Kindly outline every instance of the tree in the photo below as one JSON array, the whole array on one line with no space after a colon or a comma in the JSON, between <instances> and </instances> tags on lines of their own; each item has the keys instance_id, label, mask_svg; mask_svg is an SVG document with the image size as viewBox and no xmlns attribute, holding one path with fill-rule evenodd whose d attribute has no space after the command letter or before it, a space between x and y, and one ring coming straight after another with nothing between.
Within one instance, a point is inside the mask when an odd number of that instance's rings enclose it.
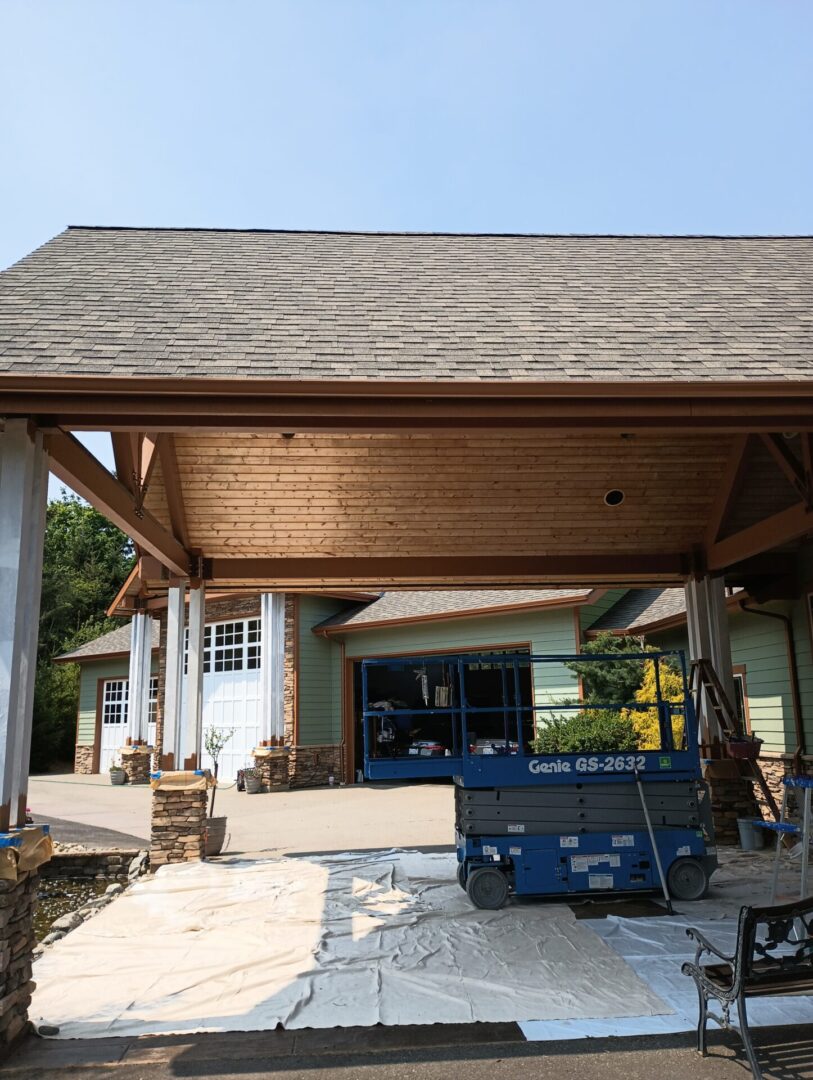
<instances>
[{"instance_id":1,"label":"tree","mask_svg":"<svg viewBox=\"0 0 813 1080\"><path fill-rule=\"evenodd\" d=\"M76 647L121 624L106 618L104 613L132 567L134 556L133 545L127 537L93 508L63 489L61 498L50 502L47 508L32 742L31 769L40 770L55 762L72 760L79 676L78 665L53 665L53 657Z\"/></svg>"},{"instance_id":2,"label":"tree","mask_svg":"<svg viewBox=\"0 0 813 1080\"><path fill-rule=\"evenodd\" d=\"M657 701L657 686L655 664L654 660L646 660L644 664L644 674L641 686L635 693L635 702L651 707L637 710L626 710L636 732L640 749L646 750L659 749L661 745L661 739L657 709L651 706ZM684 689L682 673L673 665L663 658L658 665L661 701L683 705L684 701ZM684 717L682 712L673 716L671 721L674 747L680 747L683 741L684 727Z\"/></svg>"},{"instance_id":3,"label":"tree","mask_svg":"<svg viewBox=\"0 0 813 1080\"><path fill-rule=\"evenodd\" d=\"M586 656L611 656L610 660L578 661L567 662L566 666L579 675L582 681L584 701L588 702L619 705L632 703L644 677L644 660L623 660L624 654L654 651L634 637L620 636L605 631L597 634L594 639L582 646L582 654Z\"/></svg>"}]
</instances>

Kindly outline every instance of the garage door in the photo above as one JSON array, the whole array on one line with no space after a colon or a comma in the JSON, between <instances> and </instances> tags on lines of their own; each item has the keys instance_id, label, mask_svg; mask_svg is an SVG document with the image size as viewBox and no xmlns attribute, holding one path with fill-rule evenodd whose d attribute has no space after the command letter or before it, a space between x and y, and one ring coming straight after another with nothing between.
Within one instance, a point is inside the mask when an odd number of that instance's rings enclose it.
<instances>
[{"instance_id":1,"label":"garage door","mask_svg":"<svg viewBox=\"0 0 813 1080\"><path fill-rule=\"evenodd\" d=\"M222 752L220 760L220 777L224 780L234 780L237 770L253 763L251 753L261 740L260 674L261 652L261 619L255 618L211 624L205 628L203 675L203 735L211 728L232 733ZM204 748L202 759L203 768L213 768L213 763Z\"/></svg>"}]
</instances>

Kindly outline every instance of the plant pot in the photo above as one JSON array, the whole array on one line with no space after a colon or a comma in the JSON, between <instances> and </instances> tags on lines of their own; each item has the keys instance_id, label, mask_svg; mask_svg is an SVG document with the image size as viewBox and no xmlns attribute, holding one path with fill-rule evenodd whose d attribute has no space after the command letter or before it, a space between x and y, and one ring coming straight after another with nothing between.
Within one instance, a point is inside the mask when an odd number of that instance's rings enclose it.
<instances>
[{"instance_id":1,"label":"plant pot","mask_svg":"<svg viewBox=\"0 0 813 1080\"><path fill-rule=\"evenodd\" d=\"M221 853L226 838L227 816L206 818L205 827L205 856L214 856Z\"/></svg>"},{"instance_id":2,"label":"plant pot","mask_svg":"<svg viewBox=\"0 0 813 1080\"><path fill-rule=\"evenodd\" d=\"M125 785L127 777L126 772L122 769L110 770L110 783L117 786Z\"/></svg>"},{"instance_id":3,"label":"plant pot","mask_svg":"<svg viewBox=\"0 0 813 1080\"><path fill-rule=\"evenodd\" d=\"M259 776L245 776L244 782L245 784L245 790L247 794L262 793L262 778Z\"/></svg>"},{"instance_id":4,"label":"plant pot","mask_svg":"<svg viewBox=\"0 0 813 1080\"><path fill-rule=\"evenodd\" d=\"M746 760L753 761L758 759L763 740L755 738L751 739L732 740L727 743L728 756L737 760Z\"/></svg>"}]
</instances>

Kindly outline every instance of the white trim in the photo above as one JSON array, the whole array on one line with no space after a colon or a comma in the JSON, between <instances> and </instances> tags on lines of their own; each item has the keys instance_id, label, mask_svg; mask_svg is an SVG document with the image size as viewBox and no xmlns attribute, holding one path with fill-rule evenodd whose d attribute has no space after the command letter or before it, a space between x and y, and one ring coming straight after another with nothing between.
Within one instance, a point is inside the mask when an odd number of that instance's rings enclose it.
<instances>
[{"instance_id":1,"label":"white trim","mask_svg":"<svg viewBox=\"0 0 813 1080\"><path fill-rule=\"evenodd\" d=\"M183 744L183 759L194 756L198 768L201 762L202 746L202 722L205 615L205 593L202 581L198 587L190 588L189 596L186 698L186 729ZM183 761L179 761L176 766L183 769Z\"/></svg>"},{"instance_id":2,"label":"white trim","mask_svg":"<svg viewBox=\"0 0 813 1080\"><path fill-rule=\"evenodd\" d=\"M164 754L173 755L174 769L182 769L182 746L183 712L182 708L185 630L185 599L186 583L182 582L169 588L168 595L166 658L164 700L163 744L162 749Z\"/></svg>"},{"instance_id":3,"label":"white trim","mask_svg":"<svg viewBox=\"0 0 813 1080\"><path fill-rule=\"evenodd\" d=\"M266 740L275 737L281 741L284 734L284 668L285 646L285 595L281 593L263 593L261 597L261 631L262 635L261 688L261 724L262 738Z\"/></svg>"}]
</instances>

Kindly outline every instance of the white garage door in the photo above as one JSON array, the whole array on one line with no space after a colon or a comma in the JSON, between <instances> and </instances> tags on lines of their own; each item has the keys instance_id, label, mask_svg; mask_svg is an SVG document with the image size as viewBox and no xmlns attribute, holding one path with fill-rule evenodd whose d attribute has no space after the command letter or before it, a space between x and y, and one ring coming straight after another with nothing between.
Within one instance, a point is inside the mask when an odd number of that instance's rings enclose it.
<instances>
[{"instance_id":1,"label":"white garage door","mask_svg":"<svg viewBox=\"0 0 813 1080\"><path fill-rule=\"evenodd\" d=\"M107 772L111 764L119 758L121 749L125 746L128 735L128 701L129 679L107 679L103 685L101 736L99 768L100 773ZM158 677L152 676L150 680L149 712L148 719L148 743L154 746L156 734L156 717L158 693Z\"/></svg>"},{"instance_id":2,"label":"white garage door","mask_svg":"<svg viewBox=\"0 0 813 1080\"><path fill-rule=\"evenodd\" d=\"M212 624L206 627L204 642L203 711L203 735L211 728L233 733L221 753L219 775L222 780L234 780L237 770L254 763L250 753L261 740L260 675L261 651L261 619L256 618ZM213 763L204 748L202 766L213 770Z\"/></svg>"}]
</instances>

